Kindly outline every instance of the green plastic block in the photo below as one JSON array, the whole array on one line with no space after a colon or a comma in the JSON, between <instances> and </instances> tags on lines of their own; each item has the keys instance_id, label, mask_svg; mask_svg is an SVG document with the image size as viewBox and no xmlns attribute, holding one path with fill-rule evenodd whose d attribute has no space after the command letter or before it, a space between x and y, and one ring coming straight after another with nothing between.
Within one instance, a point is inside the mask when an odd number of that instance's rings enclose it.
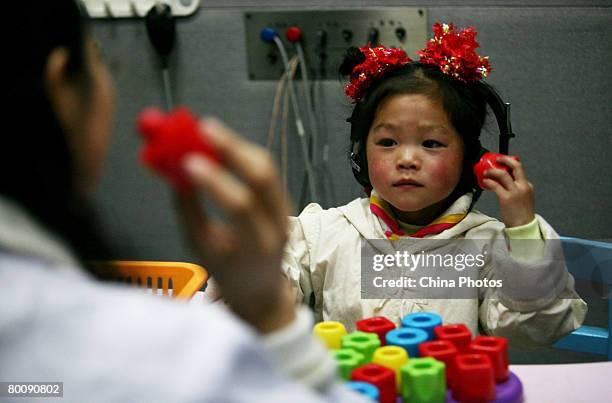
<instances>
[{"instance_id":1,"label":"green plastic block","mask_svg":"<svg viewBox=\"0 0 612 403\"><path fill-rule=\"evenodd\" d=\"M352 371L356 368L362 365L364 358L363 354L358 352L353 349L347 348L335 350L330 350L330 352L335 359L339 368L339 372L341 377L345 380L350 381Z\"/></svg>"},{"instance_id":2,"label":"green plastic block","mask_svg":"<svg viewBox=\"0 0 612 403\"><path fill-rule=\"evenodd\" d=\"M405 403L441 403L445 402L446 389L445 368L445 364L431 357L423 358L411 358L408 363L401 367L402 387L401 393Z\"/></svg>"},{"instance_id":3,"label":"green plastic block","mask_svg":"<svg viewBox=\"0 0 612 403\"><path fill-rule=\"evenodd\" d=\"M375 350L380 347L381 343L377 334L356 331L344 336L341 339L342 348L351 348L364 355L364 360L363 364L370 363L372 359Z\"/></svg>"}]
</instances>

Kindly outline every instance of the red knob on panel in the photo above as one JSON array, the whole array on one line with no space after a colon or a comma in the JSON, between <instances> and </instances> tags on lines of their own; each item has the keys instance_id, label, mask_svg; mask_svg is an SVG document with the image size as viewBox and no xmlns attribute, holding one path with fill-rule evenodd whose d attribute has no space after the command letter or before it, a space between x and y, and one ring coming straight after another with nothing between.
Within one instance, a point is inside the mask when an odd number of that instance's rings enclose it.
<instances>
[{"instance_id":1,"label":"red knob on panel","mask_svg":"<svg viewBox=\"0 0 612 403\"><path fill-rule=\"evenodd\" d=\"M302 31L297 27L293 26L286 30L285 35L286 39L290 42L293 43L299 42L301 38L302 34Z\"/></svg>"}]
</instances>

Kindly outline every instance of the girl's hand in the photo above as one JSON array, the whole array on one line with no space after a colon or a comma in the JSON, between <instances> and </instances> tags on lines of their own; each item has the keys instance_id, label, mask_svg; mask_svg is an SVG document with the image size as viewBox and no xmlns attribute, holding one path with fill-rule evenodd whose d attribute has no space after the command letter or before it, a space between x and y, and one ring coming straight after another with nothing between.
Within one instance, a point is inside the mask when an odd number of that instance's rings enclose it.
<instances>
[{"instance_id":1,"label":"girl's hand","mask_svg":"<svg viewBox=\"0 0 612 403\"><path fill-rule=\"evenodd\" d=\"M534 193L533 186L527 179L521 162L514 159L508 156L499 156L496 161L509 167L511 172L499 169L489 169L484 174L483 184L490 190L495 193L500 204L502 220L507 227L514 227L527 224L535 218L534 205Z\"/></svg>"},{"instance_id":2,"label":"girl's hand","mask_svg":"<svg viewBox=\"0 0 612 403\"><path fill-rule=\"evenodd\" d=\"M293 301L281 270L281 258L286 239L288 209L274 163L269 153L262 148L243 140L217 120L202 120L201 127L218 153L223 165L213 164L204 157L194 154L186 157L182 163L189 179L196 190L206 194L226 216L227 222L223 223L210 219L202 207L196 194L178 194L179 210L188 238L203 265L217 281L223 297L237 315L265 333L278 329L293 321L295 314Z\"/></svg>"}]
</instances>

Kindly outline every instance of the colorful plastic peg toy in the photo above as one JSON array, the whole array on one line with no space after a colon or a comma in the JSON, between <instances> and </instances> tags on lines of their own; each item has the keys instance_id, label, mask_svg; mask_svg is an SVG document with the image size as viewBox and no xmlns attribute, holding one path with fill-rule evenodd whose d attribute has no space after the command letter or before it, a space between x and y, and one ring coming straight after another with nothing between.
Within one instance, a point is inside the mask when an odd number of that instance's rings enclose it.
<instances>
[{"instance_id":1,"label":"colorful plastic peg toy","mask_svg":"<svg viewBox=\"0 0 612 403\"><path fill-rule=\"evenodd\" d=\"M434 328L442 325L442 320L440 316L434 313L419 312L410 314L401 319L402 327L413 328L421 329L427 332L428 340L434 339Z\"/></svg>"},{"instance_id":2,"label":"colorful plastic peg toy","mask_svg":"<svg viewBox=\"0 0 612 403\"><path fill-rule=\"evenodd\" d=\"M446 395L445 364L431 357L421 358L412 359L401 368L402 382L402 394L404 402L415 403L444 403Z\"/></svg>"},{"instance_id":3,"label":"colorful plastic peg toy","mask_svg":"<svg viewBox=\"0 0 612 403\"><path fill-rule=\"evenodd\" d=\"M459 402L485 402L495 399L495 384L494 373L491 361L487 355L481 354L459 354L455 360L455 369L454 378L452 384L452 397Z\"/></svg>"},{"instance_id":4,"label":"colorful plastic peg toy","mask_svg":"<svg viewBox=\"0 0 612 403\"><path fill-rule=\"evenodd\" d=\"M372 362L393 370L396 375L396 382L397 392L400 392L401 384L401 375L400 370L408 361L408 356L406 350L397 346L385 346L377 349L373 356Z\"/></svg>"},{"instance_id":5,"label":"colorful plastic peg toy","mask_svg":"<svg viewBox=\"0 0 612 403\"><path fill-rule=\"evenodd\" d=\"M219 163L220 159L212 145L207 142L206 137L201 131L195 116L186 107L179 107L167 114L155 108L146 109L139 114L137 121L137 128L144 138L145 143L140 155L141 162L156 173L165 178L179 191L184 192L190 191L192 187L186 178L181 166L182 158L189 153L198 153L205 156L215 163Z\"/></svg>"},{"instance_id":6,"label":"colorful plastic peg toy","mask_svg":"<svg viewBox=\"0 0 612 403\"><path fill-rule=\"evenodd\" d=\"M380 341L377 335L372 333L367 333L356 331L344 336L341 339L342 348L351 348L360 353L363 354L365 362L369 362L371 361L375 350L380 347Z\"/></svg>"},{"instance_id":7,"label":"colorful plastic peg toy","mask_svg":"<svg viewBox=\"0 0 612 403\"><path fill-rule=\"evenodd\" d=\"M364 332L370 333L374 333L378 335L382 346L386 345L385 344L385 338L387 333L392 330L396 328L395 324L388 319L384 317L374 317L365 319L356 322L356 326L357 330Z\"/></svg>"},{"instance_id":8,"label":"colorful plastic peg toy","mask_svg":"<svg viewBox=\"0 0 612 403\"><path fill-rule=\"evenodd\" d=\"M468 352L472 337L470 330L463 324L454 324L450 325L445 325L437 327L434 330L435 338L438 340L446 340L454 344L457 349L459 353Z\"/></svg>"},{"instance_id":9,"label":"colorful plastic peg toy","mask_svg":"<svg viewBox=\"0 0 612 403\"><path fill-rule=\"evenodd\" d=\"M383 317L368 318L357 322L358 331L341 336L344 326L336 322L321 322L312 331L328 344L331 338L336 344L339 338L342 349L329 350L338 365L340 376L346 381L352 380L374 385L374 389L357 383L350 387L375 401L386 403L457 403L462 402L523 403L523 389L520 380L508 369L508 342L504 338L488 336L478 336L473 339L470 330L463 324L442 325L442 318L435 314L418 312L408 315L401 320L402 326L391 330L384 329L385 333L379 331L391 321ZM386 346L380 346L379 334L384 334ZM329 339L328 333L335 335Z\"/></svg>"},{"instance_id":10,"label":"colorful plastic peg toy","mask_svg":"<svg viewBox=\"0 0 612 403\"><path fill-rule=\"evenodd\" d=\"M339 369L341 377L346 380L350 380L351 374L354 369L366 363L364 355L350 348L345 348L347 349L331 350L331 354L335 359Z\"/></svg>"},{"instance_id":11,"label":"colorful plastic peg toy","mask_svg":"<svg viewBox=\"0 0 612 403\"><path fill-rule=\"evenodd\" d=\"M316 324L313 330L313 334L323 341L328 349L341 349L341 338L347 334L347 332L343 324L339 322L333 321L324 321Z\"/></svg>"},{"instance_id":12,"label":"colorful plastic peg toy","mask_svg":"<svg viewBox=\"0 0 612 403\"><path fill-rule=\"evenodd\" d=\"M403 328L398 328L387 333L386 339L387 345L393 345L401 347L407 351L409 358L419 356L419 344L428 340L428 335L426 331L421 329L402 327Z\"/></svg>"},{"instance_id":13,"label":"colorful plastic peg toy","mask_svg":"<svg viewBox=\"0 0 612 403\"><path fill-rule=\"evenodd\" d=\"M478 336L473 339L470 345L470 351L474 353L486 354L490 359L492 363L494 371L496 384L502 382L508 379L509 375L508 367L509 363L507 348L507 339L498 337L486 336Z\"/></svg>"},{"instance_id":14,"label":"colorful plastic peg toy","mask_svg":"<svg viewBox=\"0 0 612 403\"><path fill-rule=\"evenodd\" d=\"M504 154L495 153L487 152L482 155L479 161L473 167L473 172L477 179L479 185L481 189L485 189L484 183L483 181L484 177L484 173L488 170L493 168L498 169L504 170L510 173L510 168L503 164L497 162L497 158L503 156ZM520 161L519 156L511 156L514 160Z\"/></svg>"},{"instance_id":15,"label":"colorful plastic peg toy","mask_svg":"<svg viewBox=\"0 0 612 403\"><path fill-rule=\"evenodd\" d=\"M361 381L369 383L377 387L380 395L379 399L380 403L395 403L397 394L395 382L395 373L390 369L380 365L374 364L367 364L352 371L351 379L354 381Z\"/></svg>"},{"instance_id":16,"label":"colorful plastic peg toy","mask_svg":"<svg viewBox=\"0 0 612 403\"><path fill-rule=\"evenodd\" d=\"M346 383L346 385L349 389L353 390L362 395L368 398L373 401L378 402L379 400L379 392L375 385L365 382L355 381L351 381Z\"/></svg>"},{"instance_id":17,"label":"colorful plastic peg toy","mask_svg":"<svg viewBox=\"0 0 612 403\"><path fill-rule=\"evenodd\" d=\"M445 364L446 380L448 386L450 387L451 380L454 367L455 358L458 353L458 351L454 344L447 340L435 340L422 343L419 346L420 357L431 357Z\"/></svg>"}]
</instances>

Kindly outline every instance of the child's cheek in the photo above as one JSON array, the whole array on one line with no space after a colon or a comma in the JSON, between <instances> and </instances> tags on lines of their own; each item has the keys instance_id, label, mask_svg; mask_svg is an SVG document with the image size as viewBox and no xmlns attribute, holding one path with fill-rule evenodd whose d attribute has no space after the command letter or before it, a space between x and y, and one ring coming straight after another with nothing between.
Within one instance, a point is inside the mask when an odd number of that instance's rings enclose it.
<instances>
[{"instance_id":1,"label":"child's cheek","mask_svg":"<svg viewBox=\"0 0 612 403\"><path fill-rule=\"evenodd\" d=\"M454 158L448 158L437 161L431 165L431 179L440 187L454 188L458 182L460 175L460 171L461 161Z\"/></svg>"},{"instance_id":2,"label":"child's cheek","mask_svg":"<svg viewBox=\"0 0 612 403\"><path fill-rule=\"evenodd\" d=\"M374 185L387 183L389 181L389 177L392 172L392 166L383 158L372 158L368 163L368 169L371 183Z\"/></svg>"}]
</instances>

